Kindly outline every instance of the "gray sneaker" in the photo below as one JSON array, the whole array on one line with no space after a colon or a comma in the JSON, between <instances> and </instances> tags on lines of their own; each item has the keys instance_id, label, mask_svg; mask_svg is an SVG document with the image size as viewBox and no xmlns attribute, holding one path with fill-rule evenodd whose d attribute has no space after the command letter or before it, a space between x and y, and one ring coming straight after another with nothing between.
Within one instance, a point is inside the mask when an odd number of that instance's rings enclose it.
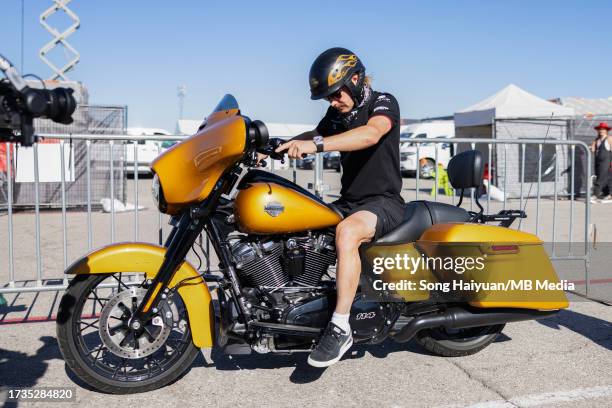
<instances>
[{"instance_id":1,"label":"gray sneaker","mask_svg":"<svg viewBox=\"0 0 612 408\"><path fill-rule=\"evenodd\" d=\"M310 354L308 358L308 364L314 367L327 367L339 361L345 352L349 350L353 343L351 332L347 333L338 326L330 321L323 335L314 349Z\"/></svg>"}]
</instances>

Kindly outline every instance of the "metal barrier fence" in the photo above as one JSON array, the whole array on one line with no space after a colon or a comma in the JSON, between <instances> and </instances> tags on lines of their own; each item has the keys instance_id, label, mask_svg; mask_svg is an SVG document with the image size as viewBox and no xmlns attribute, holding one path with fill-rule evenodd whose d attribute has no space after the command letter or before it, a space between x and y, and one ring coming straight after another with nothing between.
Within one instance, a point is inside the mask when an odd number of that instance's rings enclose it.
<instances>
[{"instance_id":1,"label":"metal barrier fence","mask_svg":"<svg viewBox=\"0 0 612 408\"><path fill-rule=\"evenodd\" d=\"M426 143L435 145L433 161L438 169L440 145L451 144L458 149L461 145L475 148L477 143L489 146L487 163L492 163L493 145L505 150L516 146L522 158L522 168L520 174L520 196L518 202L521 210L525 208L535 184L535 203L529 202L535 209L535 225L530 225L536 235L541 235L542 199L540 192L542 180L542 152L545 146L551 145L555 148L554 191L551 201L547 207L552 207L552 222L544 239L553 245L551 259L556 260L575 260L584 262L585 269L586 295L589 295L589 266L590 202L587 198L584 204L583 221L584 230L576 234L576 203L574 187L574 169L571 170L569 191L563 191L556 185L561 176L557 157L567 153L573 159L577 149L584 149L588 161L587 170L588 192L591 186L590 170L591 162L588 146L581 141L528 139L514 140L486 139L414 139L417 164L421 157L422 144ZM93 231L93 217L109 225L106 233L111 242L115 242L117 209L115 208L114 177L109 179L110 203L109 219L105 220L92 212L91 191L91 145L94 141L108 145L108 164L111 175L116 171L114 157L115 147L119 145L133 149L134 163L138 163L138 148L140 140L167 141L175 142L182 138L175 136L141 136L75 134L71 135L53 135L61 146L71 140L85 141L87 193L86 217L83 221L86 225L86 246L80 241L81 246L88 251L94 248L94 238L100 240L98 234ZM64 289L68 282L66 276L60 277L61 283L43 284L43 270L41 248L41 222L52 215L41 217L40 197L36 194L34 206L34 220L35 286L17 286L15 271L15 243L14 236L15 222L11 186L9 182L6 213L8 228L7 244L8 282L0 289L0 293L55 291ZM143 225L150 231L157 224L157 241L161 244L163 237L163 215L155 210L149 217L156 213L157 221L148 220L144 224L139 219L141 197L138 171L134 171L134 186L133 193L134 207L126 212L133 212L133 240L139 241ZM61 226L56 226L62 233L61 244L53 247L62 250L63 269L69 264L68 225L64 150L60 147L61 187ZM415 184L414 199L422 199L421 186L433 184L433 201L444 200L455 203L456 195L444 198L439 192L440 182L440 171L435 171L433 180L423 180L417 170ZM525 183L525 153L528 146L537 148L539 152L537 182ZM323 162L321 154L316 154L312 187L319 196L325 189L323 182ZM567 197L569 221L566 231L561 235L558 219L560 214L559 197ZM510 199L505 196L500 203L492 202L490 193L483 203L488 214L496 206L507 209ZM40 186L37 153L35 149L34 157L35 185ZM568 253L563 253L556 243L561 241L569 243ZM471 190L466 204L473 210L475 192ZM507 171L498 188L507 190ZM293 160L289 165L296 181L296 169ZM128 218L122 217L121 227L125 231ZM578 244L584 250L575 254L576 246L571 244ZM518 229L527 229L527 225L521 220ZM498 161L497 165L506 166L505 161ZM11 177L9 165L7 177ZM76 255L83 255L84 250ZM58 275L49 277L57 279Z\"/></svg>"},{"instance_id":2,"label":"metal barrier fence","mask_svg":"<svg viewBox=\"0 0 612 408\"><path fill-rule=\"evenodd\" d=\"M95 187L91 177L96 171L91 164L104 162L107 177L105 190L108 194L109 214L109 241L115 243L116 233L116 200L125 201L127 194L126 188L117 189L115 184L119 182L125 186L126 170L126 149L133 148L134 168L137 170L139 141L145 140L178 142L183 138L178 136L145 136L82 134L61 135L57 134L39 134L39 136L51 138L57 141L57 164L60 169L60 198L58 207L61 209L62 255L64 270L69 264L68 247L68 235L69 229L67 220L69 207L69 202L67 198L68 183L76 183L77 180L67 180L66 173L67 156L65 146L74 143L83 144L84 177L77 181L85 186L84 201L77 201L77 207L86 209L86 251L94 249L93 210L102 206L93 200L99 198L99 194L93 195ZM7 240L8 282L0 289L0 293L37 292L64 290L68 283L67 276L60 277L61 283L43 284L43 270L41 248L41 223L46 218L41 215L41 208L48 207L40 196L41 182L39 163L40 159L39 145L35 144L33 148L32 158L34 199L32 203L34 214L34 223L35 285L19 286L15 270L15 249L16 245L15 238L15 216L14 183L10 182L14 177L12 165L6 166L6 200L0 208L0 213L6 212L8 231ZM134 184L133 195L134 199L133 216L134 224L133 239L138 241L140 232L139 211L140 213L139 172L133 170ZM11 163L12 144L5 143L6 163ZM158 230L162 231L162 214L158 213ZM44 277L46 281L51 282L58 280L56 276ZM23 281L31 281L23 277L18 277ZM42 171L50 171L55 170L47 168ZM163 239L160 233L159 240Z\"/></svg>"},{"instance_id":3,"label":"metal barrier fence","mask_svg":"<svg viewBox=\"0 0 612 408\"><path fill-rule=\"evenodd\" d=\"M574 203L576 197L575 184L575 169L570 166L570 190L563 190L559 182L561 175L559 161L563 149L569 149L569 154L573 161L576 154L576 147L584 149L587 160L587 190L590 191L591 185L591 157L589 153L589 147L581 141L528 139L513 140L495 139L480 139L440 138L438 139L415 139L417 164L421 158L420 153L420 144L435 144L435 155L434 160L437 168L439 147L443 143L455 145L455 151L458 151L461 144L467 145L471 149L476 149L477 144L486 144L488 148L485 157L485 163L492 163L493 146L501 146L505 154L510 146L518 146L521 159L521 166L519 172L520 183L519 206L522 210L531 195L534 182L529 183L529 188L525 189L526 163L525 157L527 146L537 146L538 152L535 196L536 214L536 221L534 233L539 236L540 232L540 214L542 178L542 155L544 146L551 146L555 149L553 191L551 195L553 202L553 218L551 239L551 243L556 242L556 204L560 196L568 197L570 204L568 242L572 243L574 228ZM590 200L585 199L585 216L583 240L585 251L588 251L590 215ZM503 172L504 177L498 180L499 187L503 193L508 190L508 171ZM434 178L434 201L438 201L439 174L436 170ZM485 210L488 214L491 210L491 194L486 194ZM420 174L417 170L415 199L419 199ZM506 210L509 199L507 194L503 194L502 209ZM470 210L473 210L474 196L473 188L470 192ZM507 167L508 162L504 156L501 166L498 162L497 167ZM492 167L489 171L495 172L496 167ZM522 222L519 222L518 229L522 228ZM452 200L453 204L455 200L454 194Z\"/></svg>"},{"instance_id":4,"label":"metal barrier fence","mask_svg":"<svg viewBox=\"0 0 612 408\"><path fill-rule=\"evenodd\" d=\"M7 222L6 237L0 232L0 241L7 244L0 246L0 260L2 256L2 249L6 249L7 270L0 264L0 293L42 292L63 290L67 287L68 279L62 272L73 260L100 246L99 242L106 244L115 242L119 235L117 231L127 219L123 216L118 225L117 218L120 212L132 213L130 239L137 241L144 239L161 245L164 239L164 228L169 217L160 213L154 208L148 213L140 208L143 200L139 182L141 178L138 170L144 164L139 156L139 147L146 141L158 142L159 154L163 142L178 142L186 136L106 134L93 133L69 134L39 133L38 136L53 140L46 145L57 148L52 151L41 151L40 145L33 145L31 163L33 176L31 205L16 207L14 166L8 165L5 173L0 172L0 197L0 219L5 218ZM61 210L61 219L52 229L61 231L60 245L56 243L50 246L59 250L52 255L58 260L49 268L45 267L41 225L49 224L49 219L58 212L52 209ZM71 166L67 166L72 157L66 148L77 143L83 147L80 157L82 172L77 180L66 176ZM50 195L39 194L44 187L45 181L41 173L55 170L59 173L58 194ZM22 214L31 217L33 211L34 227L30 237L28 232L17 231L20 236L16 240L16 220ZM297 181L296 162L292 160L281 167L277 161L269 160L268 171L289 170L292 174L293 181ZM15 145L2 142L4 149L0 154L0 158L10 164L14 159ZM40 166L42 155L52 153L57 156L52 164L59 169L44 168ZM20 273L16 273L17 247L21 253L22 263L34 263ZM100 174L99 167L105 169L106 179L103 185L94 182L94 176ZM100 214L102 192L106 192L108 214ZM77 225L78 231L73 230L68 217L73 215L83 215ZM134 205L126 211L116 208L117 204L123 205L130 195ZM69 194L73 186L79 183L79 200L71 199ZM128 172L133 174L133 188L129 187L126 181ZM23 238L33 238L32 245L23 245ZM72 255L68 254L71 247L81 247ZM106 235L105 240L97 230L102 229ZM147 218L144 222L140 219L143 212ZM142 234L143 224L147 229L146 234ZM84 234L82 239L78 236L75 232ZM204 244L209 251L207 238ZM76 242L69 244L70 237ZM2 285L5 275L8 280ZM147 198L150 202L150 193Z\"/></svg>"},{"instance_id":5,"label":"metal barrier fence","mask_svg":"<svg viewBox=\"0 0 612 408\"><path fill-rule=\"evenodd\" d=\"M414 200L422 199L421 186L426 182L421 177L418 168L419 161L424 158L421 154L422 144L434 144L434 160L437 164L441 144L453 144L455 152L468 149L477 149L483 145L485 163L492 164L489 168L489 174L498 172L503 175L492 188L499 188L503 194L501 201L492 202L491 187L482 203L486 214L490 214L495 206L499 210L511 209L510 205L518 206L520 210L526 210L528 203L535 212L534 222L527 226L523 220L519 218L517 229L534 233L550 245L549 252L552 261L583 261L584 271L584 295L590 297L590 263L591 259L590 236L592 232L590 195L591 187L591 156L589 148L584 142L575 140L533 139L441 138L434 139L411 139L416 148L416 161L417 165ZM577 149L585 159L587 165L583 168L586 184L586 195L581 213L582 228L576 229L578 193L576 179L583 176L577 173L575 166L564 167L576 161ZM551 184L551 192L545 196L541 194L543 182L543 151L548 148L552 149L552 180L546 182ZM518 156L517 177L513 177L518 183L518 197L512 199L506 192L510 190L509 180L512 176L508 169L510 164L508 158L510 149L515 150L515 157ZM536 148L536 163L529 163L536 171L535 175L526 169L526 150ZM434 179L430 181L434 201L441 199L439 191L439 171L435 171ZM546 203L546 214L552 215L552 222L547 224L547 231L543 231L542 226L544 213L543 208L543 198L549 199ZM469 205L470 211L475 209L475 190L470 188L468 202L464 201L464 206ZM567 230L562 232L559 224L563 214ZM493 155L496 150L503 153L494 164ZM455 189L448 202L455 204L457 199ZM567 210L564 215L559 208L562 198ZM563 173L567 173L568 183L563 183ZM527 182L526 177L535 181ZM568 161L560 159L569 157Z\"/></svg>"}]
</instances>

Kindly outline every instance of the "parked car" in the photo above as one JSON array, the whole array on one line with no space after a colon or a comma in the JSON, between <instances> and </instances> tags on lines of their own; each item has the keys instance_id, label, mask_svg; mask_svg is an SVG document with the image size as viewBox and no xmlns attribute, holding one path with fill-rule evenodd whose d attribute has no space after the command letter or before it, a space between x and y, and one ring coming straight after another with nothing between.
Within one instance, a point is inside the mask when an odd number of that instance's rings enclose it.
<instances>
[{"instance_id":1,"label":"parked car","mask_svg":"<svg viewBox=\"0 0 612 408\"><path fill-rule=\"evenodd\" d=\"M333 169L340 173L340 152L334 151L336 152L325 152L322 157L323 161L323 169ZM304 158L297 160L296 165L297 168L305 170L310 170L314 169L315 163L315 155L309 155Z\"/></svg>"},{"instance_id":2,"label":"parked car","mask_svg":"<svg viewBox=\"0 0 612 408\"><path fill-rule=\"evenodd\" d=\"M177 141L163 141L161 144L161 153L165 152L167 150L179 142Z\"/></svg>"},{"instance_id":3,"label":"parked car","mask_svg":"<svg viewBox=\"0 0 612 408\"><path fill-rule=\"evenodd\" d=\"M145 140L143 139L138 141L137 156L138 163L135 163L135 154L133 144L131 143L126 144L126 170L128 175L133 175L136 167L139 175L145 175L150 174L150 164L162 151L162 142L151 140ZM127 133L132 136L172 135L171 133L163 129L149 128L128 128Z\"/></svg>"},{"instance_id":4,"label":"parked car","mask_svg":"<svg viewBox=\"0 0 612 408\"><path fill-rule=\"evenodd\" d=\"M332 151L334 152L327 152L323 154L323 165L324 169L333 169L337 171L338 172L340 172L341 167L340 152L336 151Z\"/></svg>"},{"instance_id":5,"label":"parked car","mask_svg":"<svg viewBox=\"0 0 612 408\"><path fill-rule=\"evenodd\" d=\"M298 159L296 162L296 167L300 169L306 170L310 170L314 169L314 165L315 159L314 155L309 155L302 159Z\"/></svg>"},{"instance_id":6,"label":"parked car","mask_svg":"<svg viewBox=\"0 0 612 408\"><path fill-rule=\"evenodd\" d=\"M418 169L420 178L433 178L435 174L436 143L419 143L419 159L417 163L417 144L412 141L416 139L454 138L455 134L454 129L454 122L450 120L439 120L441 121L423 122L408 125L400 136L400 168L403 176L414 176ZM438 145L438 161L445 169L448 163L453 154L453 148L451 143L444 143Z\"/></svg>"}]
</instances>

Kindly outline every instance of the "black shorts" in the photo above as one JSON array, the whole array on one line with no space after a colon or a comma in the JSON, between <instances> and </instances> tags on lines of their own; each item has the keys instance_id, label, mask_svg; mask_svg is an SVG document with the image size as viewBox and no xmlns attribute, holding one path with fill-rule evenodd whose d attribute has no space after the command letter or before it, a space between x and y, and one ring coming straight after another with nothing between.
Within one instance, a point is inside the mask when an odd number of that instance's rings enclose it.
<instances>
[{"instance_id":1,"label":"black shorts","mask_svg":"<svg viewBox=\"0 0 612 408\"><path fill-rule=\"evenodd\" d=\"M342 214L345 218L359 211L369 211L377 216L375 236L372 240L376 240L391 230L403 221L405 203L401 197L393 198L394 197L377 196L358 201L347 201L341 198L331 204Z\"/></svg>"}]
</instances>

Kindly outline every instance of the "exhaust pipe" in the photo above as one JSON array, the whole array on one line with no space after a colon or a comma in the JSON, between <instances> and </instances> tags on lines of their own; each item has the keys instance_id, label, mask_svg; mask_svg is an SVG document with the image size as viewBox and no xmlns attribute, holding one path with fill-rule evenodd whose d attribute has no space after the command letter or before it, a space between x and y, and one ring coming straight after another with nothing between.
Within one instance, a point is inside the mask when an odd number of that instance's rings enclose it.
<instances>
[{"instance_id":1,"label":"exhaust pipe","mask_svg":"<svg viewBox=\"0 0 612 408\"><path fill-rule=\"evenodd\" d=\"M458 307L454 307L440 313L430 314L416 317L411 320L392 336L395 341L403 343L409 341L420 331L426 329L441 327L452 329L457 329L500 324L544 318L558 313L558 310L548 310L544 311L540 310L524 309L494 309L470 310Z\"/></svg>"}]
</instances>

